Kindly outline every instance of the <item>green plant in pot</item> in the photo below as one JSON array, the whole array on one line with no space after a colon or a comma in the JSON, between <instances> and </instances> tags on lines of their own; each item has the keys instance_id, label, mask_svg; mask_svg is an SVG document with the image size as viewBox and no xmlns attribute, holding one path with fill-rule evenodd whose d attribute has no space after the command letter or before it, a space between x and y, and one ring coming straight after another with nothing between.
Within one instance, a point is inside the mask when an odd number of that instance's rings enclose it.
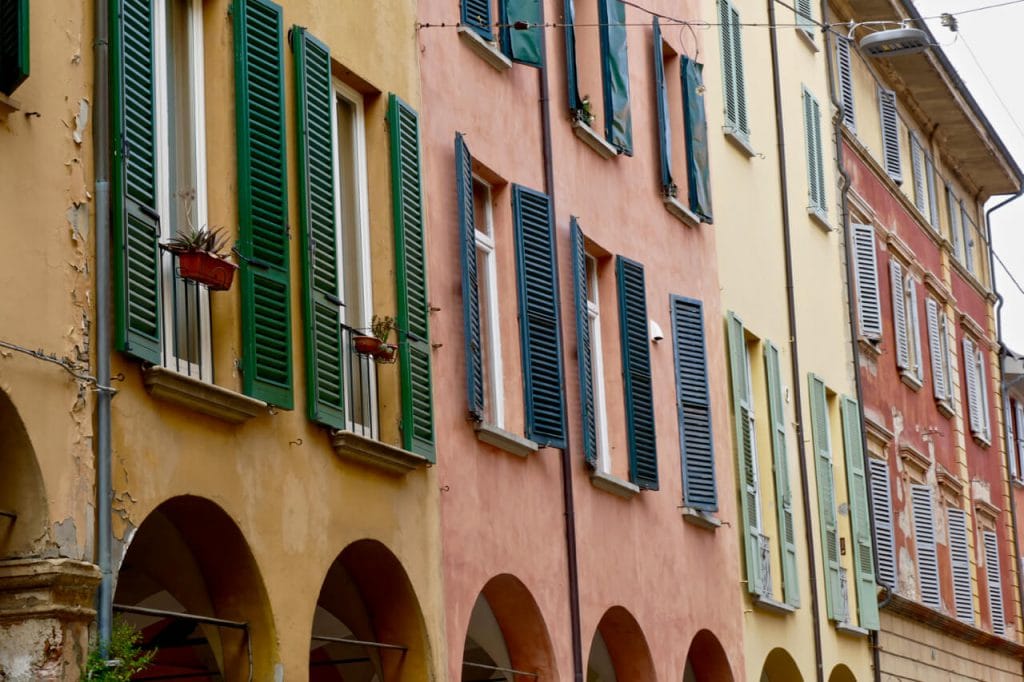
<instances>
[{"instance_id":1,"label":"green plant in pot","mask_svg":"<svg viewBox=\"0 0 1024 682\"><path fill-rule=\"evenodd\" d=\"M207 286L210 290L221 291L230 289L238 265L228 260L230 253L228 248L229 239L222 228L196 227L188 225L162 246L165 249L177 255L178 270L181 277Z\"/></svg>"},{"instance_id":2,"label":"green plant in pot","mask_svg":"<svg viewBox=\"0 0 1024 682\"><path fill-rule=\"evenodd\" d=\"M392 329L394 329L394 318L390 316L381 317L374 314L372 321L372 329L374 337L378 340L379 344L376 352L373 354L376 361L382 363L392 363L395 361L398 345L388 342Z\"/></svg>"}]
</instances>

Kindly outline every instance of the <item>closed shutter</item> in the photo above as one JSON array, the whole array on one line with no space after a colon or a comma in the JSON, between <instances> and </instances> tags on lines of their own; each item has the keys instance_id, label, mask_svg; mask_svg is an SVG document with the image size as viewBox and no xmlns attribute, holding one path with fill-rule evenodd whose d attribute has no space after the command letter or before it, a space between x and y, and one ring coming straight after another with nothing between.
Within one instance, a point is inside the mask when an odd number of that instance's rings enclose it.
<instances>
[{"instance_id":1,"label":"closed shutter","mask_svg":"<svg viewBox=\"0 0 1024 682\"><path fill-rule=\"evenodd\" d=\"M304 322L308 414L310 419L337 429L345 429L343 347L338 279L338 253L336 233L336 200L332 122L331 58L328 48L301 27L292 28L291 43L295 54L296 78L299 182Z\"/></svg>"},{"instance_id":2,"label":"closed shutter","mask_svg":"<svg viewBox=\"0 0 1024 682\"><path fill-rule=\"evenodd\" d=\"M542 43L543 37L541 0L502 0L501 6L503 13L503 34L502 47L508 57L516 62L532 66L541 66L543 53ZM530 28L512 29L513 26L527 24Z\"/></svg>"},{"instance_id":3,"label":"closed shutter","mask_svg":"<svg viewBox=\"0 0 1024 682\"><path fill-rule=\"evenodd\" d=\"M152 3L146 0L114 0L115 23L112 37L113 213L114 241L115 331L117 348L139 359L156 364L161 363L160 261L159 248L160 224L156 162L156 132L154 19Z\"/></svg>"},{"instance_id":4,"label":"closed shutter","mask_svg":"<svg viewBox=\"0 0 1024 682\"><path fill-rule=\"evenodd\" d=\"M30 69L30 45L29 14L30 4L29 0L0 0L0 92L9 95L28 77ZM150 12L146 9L142 9L144 15Z\"/></svg>"},{"instance_id":5,"label":"closed shutter","mask_svg":"<svg viewBox=\"0 0 1024 682\"><path fill-rule=\"evenodd\" d=\"M581 117L582 100L578 86L578 76L575 31L575 15L574 0L563 0L563 8L565 25L564 29L566 52L566 74L569 111L574 120Z\"/></svg>"},{"instance_id":6,"label":"closed shutter","mask_svg":"<svg viewBox=\"0 0 1024 682\"><path fill-rule=\"evenodd\" d=\"M796 20L797 26L803 30L809 35L813 37L815 23L813 19L812 0L795 0Z\"/></svg>"},{"instance_id":7,"label":"closed shutter","mask_svg":"<svg viewBox=\"0 0 1024 682\"><path fill-rule=\"evenodd\" d=\"M674 295L670 298L673 329L673 339L676 375L677 404L680 440L684 504L688 507L708 511L716 511L718 507L715 474L711 406L708 381L703 302Z\"/></svg>"},{"instance_id":8,"label":"closed shutter","mask_svg":"<svg viewBox=\"0 0 1024 682\"><path fill-rule=\"evenodd\" d=\"M684 111L689 205L691 211L707 224L713 223L710 185L711 179L710 174L706 111L704 99L703 65L683 55L680 59Z\"/></svg>"},{"instance_id":9,"label":"closed shutter","mask_svg":"<svg viewBox=\"0 0 1024 682\"><path fill-rule=\"evenodd\" d=\"M983 432L983 427L978 376L976 358L975 345L970 338L964 337L963 342L963 348L965 375L970 429L973 434L980 436Z\"/></svg>"},{"instance_id":10,"label":"closed shutter","mask_svg":"<svg viewBox=\"0 0 1024 682\"><path fill-rule=\"evenodd\" d=\"M842 108L843 121L850 131L856 132L856 122L854 92L852 80L852 65L850 45L850 40L839 35L836 41L840 97Z\"/></svg>"},{"instance_id":11,"label":"closed shutter","mask_svg":"<svg viewBox=\"0 0 1024 682\"><path fill-rule=\"evenodd\" d=\"M986 362L985 363L986 354L980 347L976 351L977 374L978 380L978 391L981 415L981 434L984 440L991 442L991 422L989 404L989 395L987 385L987 376L985 368Z\"/></svg>"},{"instance_id":12,"label":"closed shutter","mask_svg":"<svg viewBox=\"0 0 1024 682\"><path fill-rule=\"evenodd\" d=\"M789 479L788 456L786 434L786 422L778 348L771 341L765 341L764 346L769 414L771 433L776 502L782 559L783 589L785 602L791 606L798 607L800 603L800 591L795 539L795 530L792 492Z\"/></svg>"},{"instance_id":13,"label":"closed shutter","mask_svg":"<svg viewBox=\"0 0 1024 682\"><path fill-rule=\"evenodd\" d=\"M644 266L619 255L616 259L624 394L630 462L630 480L643 489L658 490L658 479L655 425L646 298Z\"/></svg>"},{"instance_id":14,"label":"closed shutter","mask_svg":"<svg viewBox=\"0 0 1024 682\"><path fill-rule=\"evenodd\" d=\"M462 272L461 280L463 301L467 399L468 413L471 419L478 422L483 420L484 406L484 386L479 295L472 166L472 159L461 132L455 135L455 172L457 192L461 266Z\"/></svg>"},{"instance_id":15,"label":"closed shutter","mask_svg":"<svg viewBox=\"0 0 1024 682\"><path fill-rule=\"evenodd\" d=\"M882 335L882 320L878 276L875 232L873 226L852 223L855 258L855 270L858 299L858 315L861 334L868 339L880 339Z\"/></svg>"},{"instance_id":16,"label":"closed shutter","mask_svg":"<svg viewBox=\"0 0 1024 682\"><path fill-rule=\"evenodd\" d=\"M926 155L924 162L925 177L928 199L928 215L929 223L937 232L940 228L940 220L939 216L934 164L931 156Z\"/></svg>"},{"instance_id":17,"label":"closed shutter","mask_svg":"<svg viewBox=\"0 0 1024 682\"><path fill-rule=\"evenodd\" d=\"M762 586L759 567L760 503L756 454L756 437L753 420L753 400L749 375L749 367L743 322L730 311L727 322L732 390L735 425L735 437L738 465L737 470L740 476L740 496L748 591L752 594L761 595L765 589L770 590L772 586Z\"/></svg>"},{"instance_id":18,"label":"closed shutter","mask_svg":"<svg viewBox=\"0 0 1024 682\"><path fill-rule=\"evenodd\" d=\"M925 213L927 206L926 184L924 173L924 153L916 134L910 133L910 143L915 205L921 213Z\"/></svg>"},{"instance_id":19,"label":"closed shutter","mask_svg":"<svg viewBox=\"0 0 1024 682\"><path fill-rule=\"evenodd\" d=\"M732 133L745 141L749 136L749 126L746 100L739 14L728 0L718 0L719 20L721 33L725 105L725 123Z\"/></svg>"},{"instance_id":20,"label":"closed shutter","mask_svg":"<svg viewBox=\"0 0 1024 682\"><path fill-rule=\"evenodd\" d=\"M870 487L872 503L874 539L878 560L878 582L891 588L896 587L896 565L894 539L894 517L887 461L869 458Z\"/></svg>"},{"instance_id":21,"label":"closed shutter","mask_svg":"<svg viewBox=\"0 0 1024 682\"><path fill-rule=\"evenodd\" d=\"M820 125L820 108L816 98L804 87L803 94L803 107L805 130L805 143L807 159L808 177L808 193L809 207L820 214L825 212L823 154Z\"/></svg>"},{"instance_id":22,"label":"closed shutter","mask_svg":"<svg viewBox=\"0 0 1024 682\"><path fill-rule=\"evenodd\" d=\"M1005 614L1002 590L1002 576L1001 572L998 539L995 532L986 530L983 534L984 553L985 557L987 590L989 602L991 623L993 632L998 635L1004 635L1006 631L1005 622Z\"/></svg>"},{"instance_id":23,"label":"closed shutter","mask_svg":"<svg viewBox=\"0 0 1024 682\"><path fill-rule=\"evenodd\" d=\"M922 348L921 343L916 280L908 274L905 280L908 310L906 312L908 324L908 333L912 351L911 369L918 380L923 382L923 375Z\"/></svg>"},{"instance_id":24,"label":"closed shutter","mask_svg":"<svg viewBox=\"0 0 1024 682\"><path fill-rule=\"evenodd\" d=\"M949 546L956 617L962 621L970 624L974 624L974 612L968 540L968 523L967 514L961 509L951 507L947 509L947 518L949 530Z\"/></svg>"},{"instance_id":25,"label":"closed shutter","mask_svg":"<svg viewBox=\"0 0 1024 682\"><path fill-rule=\"evenodd\" d=\"M921 602L936 609L941 609L941 595L937 561L935 532L934 527L934 511L931 488L926 485L911 485L911 501Z\"/></svg>"},{"instance_id":26,"label":"closed shutter","mask_svg":"<svg viewBox=\"0 0 1024 682\"><path fill-rule=\"evenodd\" d=\"M557 272L554 257L554 230L550 199L546 195L514 184L512 196L517 254L517 273L526 419L526 436L542 445L559 448L565 448L565 418Z\"/></svg>"},{"instance_id":27,"label":"closed shutter","mask_svg":"<svg viewBox=\"0 0 1024 682\"><path fill-rule=\"evenodd\" d=\"M580 393L581 415L585 461L591 466L596 466L597 452L596 419L593 377L593 364L588 305L588 284L584 238L575 216L571 220L572 256L575 310L577 339L577 351Z\"/></svg>"},{"instance_id":28,"label":"closed shutter","mask_svg":"<svg viewBox=\"0 0 1024 682\"><path fill-rule=\"evenodd\" d=\"M947 210L949 215L950 231L949 237L952 244L954 257L958 260L962 260L962 250L960 220L960 214L959 201L949 186L946 186Z\"/></svg>"},{"instance_id":29,"label":"closed shutter","mask_svg":"<svg viewBox=\"0 0 1024 682\"><path fill-rule=\"evenodd\" d=\"M475 31L486 40L490 41L494 39L492 28L493 21L491 10L491 0L461 0L461 23Z\"/></svg>"},{"instance_id":30,"label":"closed shutter","mask_svg":"<svg viewBox=\"0 0 1024 682\"><path fill-rule=\"evenodd\" d=\"M840 584L840 560L837 515L835 500L834 477L828 407L826 389L822 379L812 374L809 377L809 386L819 512L826 576L827 617L837 621L847 610L846 605L840 603L842 596Z\"/></svg>"},{"instance_id":31,"label":"closed shutter","mask_svg":"<svg viewBox=\"0 0 1024 682\"><path fill-rule=\"evenodd\" d=\"M607 141L621 153L632 155L633 151L632 128L631 122L625 5L621 0L598 0L602 62L602 77L604 100L605 136Z\"/></svg>"},{"instance_id":32,"label":"closed shutter","mask_svg":"<svg viewBox=\"0 0 1024 682\"><path fill-rule=\"evenodd\" d=\"M435 456L435 440L432 395L431 354L426 263L426 229L424 221L418 115L412 108L392 93L389 97L388 120L391 148L391 169L395 241L397 312L402 413L401 424L403 447L433 461Z\"/></svg>"},{"instance_id":33,"label":"closed shutter","mask_svg":"<svg viewBox=\"0 0 1024 682\"><path fill-rule=\"evenodd\" d=\"M975 271L974 254L973 223L968 214L965 202L961 199L960 206L960 220L962 233L963 251L963 262L968 271L973 274Z\"/></svg>"},{"instance_id":34,"label":"closed shutter","mask_svg":"<svg viewBox=\"0 0 1024 682\"><path fill-rule=\"evenodd\" d=\"M899 142L899 122L897 110L895 92L880 88L878 92L880 109L884 163L887 174L897 183L902 183L902 169Z\"/></svg>"},{"instance_id":35,"label":"closed shutter","mask_svg":"<svg viewBox=\"0 0 1024 682\"><path fill-rule=\"evenodd\" d=\"M940 329L938 303L930 297L926 299L926 310L934 394L936 400L945 401L948 394L947 390L946 361L943 350L946 346L941 335L945 332Z\"/></svg>"},{"instance_id":36,"label":"closed shutter","mask_svg":"<svg viewBox=\"0 0 1024 682\"><path fill-rule=\"evenodd\" d=\"M842 400L842 414L848 491L853 543L853 554L859 619L858 623L862 628L874 630L879 629L879 620L871 527L867 493L867 484L864 460L860 410L857 401L845 396Z\"/></svg>"},{"instance_id":37,"label":"closed shutter","mask_svg":"<svg viewBox=\"0 0 1024 682\"><path fill-rule=\"evenodd\" d=\"M906 303L904 284L903 269L900 263L894 259L890 259L890 276L896 351L897 368L904 370L910 369L910 358Z\"/></svg>"},{"instance_id":38,"label":"closed shutter","mask_svg":"<svg viewBox=\"0 0 1024 682\"><path fill-rule=\"evenodd\" d=\"M653 53L658 131L660 156L660 167L662 191L664 196L675 196L677 188L673 180L672 169L672 147L669 106L664 66L663 41L658 18L654 17L652 22L653 38Z\"/></svg>"}]
</instances>

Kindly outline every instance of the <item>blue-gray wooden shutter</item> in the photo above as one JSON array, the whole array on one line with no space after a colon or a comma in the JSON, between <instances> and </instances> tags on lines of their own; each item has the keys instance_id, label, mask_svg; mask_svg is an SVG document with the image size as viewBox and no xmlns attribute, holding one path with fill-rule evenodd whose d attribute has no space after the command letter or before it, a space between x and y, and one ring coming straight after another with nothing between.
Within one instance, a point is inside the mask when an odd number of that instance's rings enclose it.
<instances>
[{"instance_id":1,"label":"blue-gray wooden shutter","mask_svg":"<svg viewBox=\"0 0 1024 682\"><path fill-rule=\"evenodd\" d=\"M543 19L541 0L503 0L501 7L503 15L502 46L505 53L512 61L532 66L541 66L543 57L543 29L540 25ZM524 24L528 28L515 28Z\"/></svg>"},{"instance_id":2,"label":"blue-gray wooden shutter","mask_svg":"<svg viewBox=\"0 0 1024 682\"><path fill-rule=\"evenodd\" d=\"M578 87L578 75L575 34L575 13L574 0L563 0L564 22L564 31L566 51L566 70L568 107L571 115L575 120L581 116L581 106L582 100Z\"/></svg>"},{"instance_id":3,"label":"blue-gray wooden shutter","mask_svg":"<svg viewBox=\"0 0 1024 682\"><path fill-rule=\"evenodd\" d=\"M399 366L402 410L401 423L403 447L432 461L435 457L435 438L432 396L431 355L426 260L426 233L421 172L419 123L416 111L394 94L390 94L388 104L388 123L391 147L391 170L396 262L397 324L399 331Z\"/></svg>"},{"instance_id":4,"label":"blue-gray wooden shutter","mask_svg":"<svg viewBox=\"0 0 1024 682\"><path fill-rule=\"evenodd\" d=\"M473 30L486 40L492 41L494 37L492 27L493 21L491 9L492 0L461 0L460 4L461 16L461 23Z\"/></svg>"},{"instance_id":5,"label":"blue-gray wooden shutter","mask_svg":"<svg viewBox=\"0 0 1024 682\"><path fill-rule=\"evenodd\" d=\"M843 594L840 585L840 556L837 511L835 501L834 475L830 428L830 421L825 382L812 373L809 377L809 389L819 513L819 521L821 530L826 583L826 596L828 619L842 620L849 604L842 603Z\"/></svg>"},{"instance_id":6,"label":"blue-gray wooden shutter","mask_svg":"<svg viewBox=\"0 0 1024 682\"><path fill-rule=\"evenodd\" d=\"M704 98L703 65L683 55L680 63L683 99L686 148L689 209L708 225L713 222L710 185L711 180L710 171L707 119Z\"/></svg>"},{"instance_id":7,"label":"blue-gray wooden shutter","mask_svg":"<svg viewBox=\"0 0 1024 682\"><path fill-rule=\"evenodd\" d=\"M602 76L604 103L605 137L607 141L621 153L632 155L633 147L629 87L629 76L627 46L627 34L625 6L620 0L598 0L599 16L599 29L602 59Z\"/></svg>"},{"instance_id":8,"label":"blue-gray wooden shutter","mask_svg":"<svg viewBox=\"0 0 1024 682\"><path fill-rule=\"evenodd\" d=\"M577 340L577 348L583 445L585 460L590 466L596 466L596 426L593 379L593 364L588 306L588 286L584 237L576 217L572 216L570 220L571 229L574 294Z\"/></svg>"},{"instance_id":9,"label":"blue-gray wooden shutter","mask_svg":"<svg viewBox=\"0 0 1024 682\"><path fill-rule=\"evenodd\" d=\"M702 301L672 294L670 301L673 329L673 341L675 361L678 417L684 504L688 507L706 511L714 511L718 509L714 459L713 433L706 353L706 339Z\"/></svg>"},{"instance_id":10,"label":"blue-gray wooden shutter","mask_svg":"<svg viewBox=\"0 0 1024 682\"><path fill-rule=\"evenodd\" d=\"M878 561L878 582L891 588L896 587L896 559L894 533L894 517L887 462L870 457L869 462L870 486L872 505L874 538Z\"/></svg>"},{"instance_id":11,"label":"blue-gray wooden shutter","mask_svg":"<svg viewBox=\"0 0 1024 682\"><path fill-rule=\"evenodd\" d=\"M478 270L475 229L472 159L461 132L455 135L455 163L462 276L461 280L463 301L467 400L469 417L478 422L484 419L484 374L482 352Z\"/></svg>"},{"instance_id":12,"label":"blue-gray wooden shutter","mask_svg":"<svg viewBox=\"0 0 1024 682\"><path fill-rule=\"evenodd\" d=\"M630 465L630 481L644 489L658 490L658 483L655 423L654 412L644 268L641 264L618 255L616 259L623 382Z\"/></svg>"},{"instance_id":13,"label":"blue-gray wooden shutter","mask_svg":"<svg viewBox=\"0 0 1024 682\"><path fill-rule=\"evenodd\" d=\"M839 81L839 91L842 108L843 122L851 132L856 132L856 120L854 91L852 79L852 64L850 44L850 40L842 36L836 36L837 66Z\"/></svg>"},{"instance_id":14,"label":"blue-gray wooden shutter","mask_svg":"<svg viewBox=\"0 0 1024 682\"><path fill-rule=\"evenodd\" d=\"M911 505L919 584L919 594L923 603L936 609L941 609L941 585L937 557L934 521L935 516L933 502L932 489L926 485L911 485Z\"/></svg>"},{"instance_id":15,"label":"blue-gray wooden shutter","mask_svg":"<svg viewBox=\"0 0 1024 682\"><path fill-rule=\"evenodd\" d=\"M299 181L299 206L303 285L304 336L306 361L307 409L310 420L338 429L345 429L344 357L338 275L338 256L334 167L335 163L332 126L333 100L330 50L302 27L294 27L289 35L295 59Z\"/></svg>"},{"instance_id":16,"label":"blue-gray wooden shutter","mask_svg":"<svg viewBox=\"0 0 1024 682\"><path fill-rule=\"evenodd\" d=\"M872 225L851 223L852 238L855 260L855 275L860 333L865 337L872 340L880 339L882 335L882 317L878 278L875 231Z\"/></svg>"},{"instance_id":17,"label":"blue-gray wooden shutter","mask_svg":"<svg viewBox=\"0 0 1024 682\"><path fill-rule=\"evenodd\" d=\"M990 610L990 622L994 633L1001 636L1005 634L1006 627L1005 610L1003 601L1002 578L1000 563L1000 557L998 537L995 531L986 530L982 532L986 575L986 582L988 599Z\"/></svg>"},{"instance_id":18,"label":"blue-gray wooden shutter","mask_svg":"<svg viewBox=\"0 0 1024 682\"><path fill-rule=\"evenodd\" d=\"M775 486L776 508L779 528L784 599L789 606L798 607L800 603L800 590L796 550L792 492L789 479L788 448L786 437L786 424L779 350L772 342L765 340L764 351Z\"/></svg>"},{"instance_id":19,"label":"blue-gray wooden shutter","mask_svg":"<svg viewBox=\"0 0 1024 682\"><path fill-rule=\"evenodd\" d=\"M114 24L111 55L112 60L113 188L112 200L114 236L115 340L117 349L145 361L161 363L161 326L158 186L156 155L155 53L153 5L149 0L113 0L112 8Z\"/></svg>"},{"instance_id":20,"label":"blue-gray wooden shutter","mask_svg":"<svg viewBox=\"0 0 1024 682\"><path fill-rule=\"evenodd\" d=\"M844 396L842 400L842 417L848 494L853 546L854 571L858 609L858 626L871 630L879 630L879 619L871 524L868 497L867 473L865 469L860 409L856 399Z\"/></svg>"},{"instance_id":21,"label":"blue-gray wooden shutter","mask_svg":"<svg viewBox=\"0 0 1024 682\"><path fill-rule=\"evenodd\" d=\"M551 202L547 195L519 185L513 185L512 197L516 247L517 274L526 420L526 436L544 446L565 448L565 417L558 278L554 255L554 230Z\"/></svg>"},{"instance_id":22,"label":"blue-gray wooden shutter","mask_svg":"<svg viewBox=\"0 0 1024 682\"><path fill-rule=\"evenodd\" d=\"M660 159L660 168L662 192L663 196L676 196L677 188L672 175L671 131L667 89L664 66L663 39L657 16L652 19L654 72L655 78L656 108L658 128Z\"/></svg>"},{"instance_id":23,"label":"blue-gray wooden shutter","mask_svg":"<svg viewBox=\"0 0 1024 682\"><path fill-rule=\"evenodd\" d=\"M30 69L30 29L29 18L30 4L29 0L0 0L0 92L9 95L28 77Z\"/></svg>"},{"instance_id":24,"label":"blue-gray wooden shutter","mask_svg":"<svg viewBox=\"0 0 1024 682\"><path fill-rule=\"evenodd\" d=\"M967 513L962 509L950 506L947 510L947 521L949 540L949 548L954 600L954 607L957 619L972 625L975 621L968 536L968 520Z\"/></svg>"}]
</instances>

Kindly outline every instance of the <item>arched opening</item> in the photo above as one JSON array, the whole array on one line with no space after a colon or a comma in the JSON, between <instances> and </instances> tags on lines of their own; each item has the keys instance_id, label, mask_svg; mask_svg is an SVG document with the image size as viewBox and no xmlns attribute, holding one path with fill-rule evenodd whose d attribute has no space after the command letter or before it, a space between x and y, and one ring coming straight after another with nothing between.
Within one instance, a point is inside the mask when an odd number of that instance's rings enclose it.
<instances>
[{"instance_id":1,"label":"arched opening","mask_svg":"<svg viewBox=\"0 0 1024 682\"><path fill-rule=\"evenodd\" d=\"M420 606L408 576L398 559L382 543L366 539L352 543L342 552L329 569L318 598L311 634L309 676L310 682L412 682L429 678L428 642Z\"/></svg>"},{"instance_id":2,"label":"arched opening","mask_svg":"<svg viewBox=\"0 0 1024 682\"><path fill-rule=\"evenodd\" d=\"M493 578L486 584L475 602L466 634L460 680L464 682L526 682L558 679L549 633L535 600L523 583L513 576L504 574Z\"/></svg>"},{"instance_id":3,"label":"arched opening","mask_svg":"<svg viewBox=\"0 0 1024 682\"><path fill-rule=\"evenodd\" d=\"M803 678L796 663L787 651L781 648L771 650L765 661L761 674L760 682L802 682Z\"/></svg>"},{"instance_id":4,"label":"arched opening","mask_svg":"<svg viewBox=\"0 0 1024 682\"><path fill-rule=\"evenodd\" d=\"M157 650L150 667L134 679L162 678L166 679L227 680L272 679L274 628L264 588L254 559L240 530L220 507L208 500L189 495L168 500L155 509L136 531L118 573L114 611L142 633L142 647Z\"/></svg>"},{"instance_id":5,"label":"arched opening","mask_svg":"<svg viewBox=\"0 0 1024 682\"><path fill-rule=\"evenodd\" d=\"M850 669L845 664L838 664L833 669L828 679L831 682L856 682L856 678Z\"/></svg>"},{"instance_id":6,"label":"arched opening","mask_svg":"<svg viewBox=\"0 0 1024 682\"><path fill-rule=\"evenodd\" d=\"M598 625L591 644L587 667L587 682L653 682L656 678L653 662L646 640L638 623L626 609L616 605L605 612Z\"/></svg>"},{"instance_id":7,"label":"arched opening","mask_svg":"<svg viewBox=\"0 0 1024 682\"><path fill-rule=\"evenodd\" d=\"M687 655L686 666L684 671L683 682L732 682L734 678L727 656L721 644L715 635L708 630L704 629L699 631L693 638Z\"/></svg>"},{"instance_id":8,"label":"arched opening","mask_svg":"<svg viewBox=\"0 0 1024 682\"><path fill-rule=\"evenodd\" d=\"M39 554L40 545L47 536L47 502L41 472L25 427L12 402L4 392L0 391L0 560L22 557Z\"/></svg>"}]
</instances>

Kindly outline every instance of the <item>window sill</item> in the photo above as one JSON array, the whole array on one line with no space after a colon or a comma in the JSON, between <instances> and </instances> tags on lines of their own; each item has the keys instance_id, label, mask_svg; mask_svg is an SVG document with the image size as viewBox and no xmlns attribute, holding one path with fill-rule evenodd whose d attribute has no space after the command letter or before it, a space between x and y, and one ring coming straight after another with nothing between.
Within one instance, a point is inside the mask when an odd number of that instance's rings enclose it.
<instances>
[{"instance_id":1,"label":"window sill","mask_svg":"<svg viewBox=\"0 0 1024 682\"><path fill-rule=\"evenodd\" d=\"M807 210L808 215L816 224L827 232L831 232L833 228L829 223L828 216L824 209L817 207L808 207Z\"/></svg>"},{"instance_id":2,"label":"window sill","mask_svg":"<svg viewBox=\"0 0 1024 682\"><path fill-rule=\"evenodd\" d=\"M838 633L860 638L869 636L870 632L866 629L851 624L847 622L836 622L834 625L835 629Z\"/></svg>"},{"instance_id":3,"label":"window sill","mask_svg":"<svg viewBox=\"0 0 1024 682\"><path fill-rule=\"evenodd\" d=\"M881 356L880 339L873 339L863 336L858 336L858 346L863 353L876 359Z\"/></svg>"},{"instance_id":4,"label":"window sill","mask_svg":"<svg viewBox=\"0 0 1024 682\"><path fill-rule=\"evenodd\" d=\"M922 388L923 384L920 378L909 370L900 370L900 377L902 382L913 390L918 391Z\"/></svg>"},{"instance_id":5,"label":"window sill","mask_svg":"<svg viewBox=\"0 0 1024 682\"><path fill-rule=\"evenodd\" d=\"M460 40L465 44L488 64L498 72L508 71L512 66L511 60L501 52L497 44L486 40L472 29L461 25L457 30Z\"/></svg>"},{"instance_id":6,"label":"window sill","mask_svg":"<svg viewBox=\"0 0 1024 682\"><path fill-rule=\"evenodd\" d=\"M428 462L426 458L406 450L348 431L334 431L331 438L332 447L339 457L374 468L389 474L403 475L414 469L425 466Z\"/></svg>"},{"instance_id":7,"label":"window sill","mask_svg":"<svg viewBox=\"0 0 1024 682\"><path fill-rule=\"evenodd\" d=\"M992 443L990 437L972 432L971 434L974 441L980 445L984 447L990 447Z\"/></svg>"},{"instance_id":8,"label":"window sill","mask_svg":"<svg viewBox=\"0 0 1024 682\"><path fill-rule=\"evenodd\" d=\"M681 507L681 514L684 521L689 524L705 529L713 531L717 530L722 524L721 520L716 517L714 513L685 506Z\"/></svg>"},{"instance_id":9,"label":"window sill","mask_svg":"<svg viewBox=\"0 0 1024 682\"><path fill-rule=\"evenodd\" d=\"M686 225L693 227L698 227L702 221L700 218L686 207L674 197L666 196L663 199L663 203L667 211Z\"/></svg>"},{"instance_id":10,"label":"window sill","mask_svg":"<svg viewBox=\"0 0 1024 682\"><path fill-rule=\"evenodd\" d=\"M947 400L936 400L936 406L938 410L943 416L947 418L951 418L955 415L955 411L951 405Z\"/></svg>"},{"instance_id":11,"label":"window sill","mask_svg":"<svg viewBox=\"0 0 1024 682\"><path fill-rule=\"evenodd\" d=\"M814 52L819 52L821 48L818 44L814 36L813 31L810 31L801 27L796 27L795 29L798 35L803 41L808 48Z\"/></svg>"},{"instance_id":12,"label":"window sill","mask_svg":"<svg viewBox=\"0 0 1024 682\"><path fill-rule=\"evenodd\" d=\"M625 499L631 499L637 495L640 491L639 487L627 481L618 478L610 474L595 470L591 474L591 482L594 487Z\"/></svg>"},{"instance_id":13,"label":"window sill","mask_svg":"<svg viewBox=\"0 0 1024 682\"><path fill-rule=\"evenodd\" d=\"M191 409L197 412L220 419L226 422L236 424L242 423L256 416L267 407L266 403L219 386L202 381L159 366L151 366L143 370L143 381L148 392L155 398Z\"/></svg>"},{"instance_id":14,"label":"window sill","mask_svg":"<svg viewBox=\"0 0 1024 682\"><path fill-rule=\"evenodd\" d=\"M617 149L609 143L587 124L578 120L573 120L572 124L575 135L603 158L608 159L616 157L619 153Z\"/></svg>"},{"instance_id":15,"label":"window sill","mask_svg":"<svg viewBox=\"0 0 1024 682\"><path fill-rule=\"evenodd\" d=\"M736 132L731 126L723 126L722 130L726 137L735 147L749 158L757 157L757 153L751 146L748 137Z\"/></svg>"},{"instance_id":16,"label":"window sill","mask_svg":"<svg viewBox=\"0 0 1024 682\"><path fill-rule=\"evenodd\" d=\"M478 440L515 455L525 457L538 451L539 447L537 443L531 440L521 437L485 422L478 422L475 426L476 435Z\"/></svg>"},{"instance_id":17,"label":"window sill","mask_svg":"<svg viewBox=\"0 0 1024 682\"><path fill-rule=\"evenodd\" d=\"M16 100L0 93L0 117L5 117L9 114L21 110L21 104Z\"/></svg>"},{"instance_id":18,"label":"window sill","mask_svg":"<svg viewBox=\"0 0 1024 682\"><path fill-rule=\"evenodd\" d=\"M777 601L769 597L758 595L752 595L753 606L759 610L780 615L787 615L795 612L796 608L786 603Z\"/></svg>"}]
</instances>

